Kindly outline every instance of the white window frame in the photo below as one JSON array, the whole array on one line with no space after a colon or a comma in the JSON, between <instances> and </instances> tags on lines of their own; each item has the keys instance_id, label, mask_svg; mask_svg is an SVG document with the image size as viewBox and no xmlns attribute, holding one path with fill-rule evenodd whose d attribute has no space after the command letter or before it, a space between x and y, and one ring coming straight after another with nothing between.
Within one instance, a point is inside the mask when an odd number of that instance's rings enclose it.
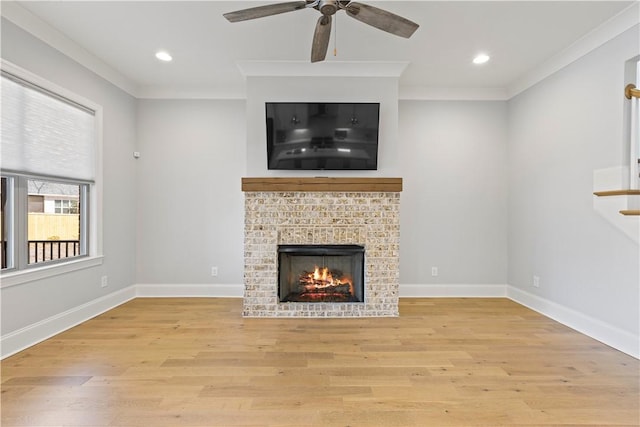
<instances>
[{"instance_id":1,"label":"white window frame","mask_svg":"<svg viewBox=\"0 0 640 427\"><path fill-rule=\"evenodd\" d=\"M7 268L2 272L21 271L49 265L63 263L89 256L89 246L88 242L91 238L88 227L90 223L87 218L89 211L87 206L90 202L90 189L93 183L76 180L69 180L15 173L6 173L1 176L10 179L13 184L13 204L13 209L11 213L17 220L13 221L12 235L20 238L8 239L7 247L12 249L7 251ZM29 240L22 237L28 237L29 233L28 226L28 180L33 180L72 185L79 187L79 204L80 223L79 250L80 254L72 257L61 258L34 263L30 263Z\"/></svg>"},{"instance_id":2,"label":"white window frame","mask_svg":"<svg viewBox=\"0 0 640 427\"><path fill-rule=\"evenodd\" d=\"M88 202L84 207L87 211L80 217L88 223L81 224L87 231L85 242L87 256L70 258L53 263L33 264L25 268L20 268L6 269L1 272L0 288L4 288L18 285L96 266L101 265L103 261L102 202L103 176L102 162L103 142L103 108L96 103L51 82L35 74L5 60L1 60L0 65L3 70L70 101L84 106L94 111L95 117L95 179L84 196ZM13 198L7 204L7 210L12 207L12 211L7 214L8 236L14 240L24 238L26 246L26 225L19 224L26 221L26 206L20 208L16 202L20 200L20 196L8 191L8 196ZM16 179L16 174L8 173L2 175ZM37 179L50 180L55 180L44 176ZM25 187L24 201L27 200ZM17 183L14 188L19 191ZM14 259L18 254L13 252ZM11 249L7 249L9 256Z\"/></svg>"}]
</instances>

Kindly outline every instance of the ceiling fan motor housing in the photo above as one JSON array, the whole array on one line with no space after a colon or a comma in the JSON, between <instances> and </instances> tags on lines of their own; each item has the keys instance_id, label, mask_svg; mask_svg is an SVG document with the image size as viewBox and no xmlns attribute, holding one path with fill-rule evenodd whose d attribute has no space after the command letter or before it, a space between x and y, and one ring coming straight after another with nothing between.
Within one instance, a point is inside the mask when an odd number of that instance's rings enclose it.
<instances>
[{"instance_id":1,"label":"ceiling fan motor housing","mask_svg":"<svg viewBox=\"0 0 640 427\"><path fill-rule=\"evenodd\" d=\"M332 15L336 13L338 9L338 1L336 0L320 0L318 6L318 10L324 15Z\"/></svg>"}]
</instances>

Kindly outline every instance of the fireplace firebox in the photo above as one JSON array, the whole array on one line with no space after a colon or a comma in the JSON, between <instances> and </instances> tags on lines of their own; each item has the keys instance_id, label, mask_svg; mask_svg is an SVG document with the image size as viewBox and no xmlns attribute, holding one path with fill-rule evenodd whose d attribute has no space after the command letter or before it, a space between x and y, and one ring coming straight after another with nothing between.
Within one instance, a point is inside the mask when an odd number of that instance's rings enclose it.
<instances>
[{"instance_id":1,"label":"fireplace firebox","mask_svg":"<svg viewBox=\"0 0 640 427\"><path fill-rule=\"evenodd\" d=\"M280 302L364 302L364 264L365 247L357 245L278 245L278 270L279 274L278 293Z\"/></svg>"}]
</instances>

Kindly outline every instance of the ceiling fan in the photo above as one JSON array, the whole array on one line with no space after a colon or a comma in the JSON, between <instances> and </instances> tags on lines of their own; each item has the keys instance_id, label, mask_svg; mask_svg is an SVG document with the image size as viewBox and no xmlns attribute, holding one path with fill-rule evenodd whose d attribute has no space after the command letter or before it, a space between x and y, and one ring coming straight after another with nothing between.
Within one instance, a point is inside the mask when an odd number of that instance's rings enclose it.
<instances>
[{"instance_id":1,"label":"ceiling fan","mask_svg":"<svg viewBox=\"0 0 640 427\"><path fill-rule=\"evenodd\" d=\"M332 22L332 16L339 10L345 10L348 16L386 32L406 38L410 37L417 29L419 25L407 19L382 9L352 1L328 0L301 0L267 5L250 8L227 13L223 15L229 22L236 22L260 18L273 15L311 8L318 10L323 15L318 19L314 33L311 54L311 62L319 62L325 59L330 37Z\"/></svg>"}]
</instances>

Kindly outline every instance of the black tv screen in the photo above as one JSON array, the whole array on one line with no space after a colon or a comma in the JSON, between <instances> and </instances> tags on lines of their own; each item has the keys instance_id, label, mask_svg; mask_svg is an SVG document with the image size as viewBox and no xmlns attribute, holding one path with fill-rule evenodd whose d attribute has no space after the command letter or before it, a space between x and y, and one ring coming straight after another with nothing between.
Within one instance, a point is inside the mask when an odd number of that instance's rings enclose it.
<instances>
[{"instance_id":1,"label":"black tv screen","mask_svg":"<svg viewBox=\"0 0 640 427\"><path fill-rule=\"evenodd\" d=\"M379 115L379 103L318 103L266 102L266 120L268 169L273 170L377 170Z\"/></svg>"}]
</instances>

